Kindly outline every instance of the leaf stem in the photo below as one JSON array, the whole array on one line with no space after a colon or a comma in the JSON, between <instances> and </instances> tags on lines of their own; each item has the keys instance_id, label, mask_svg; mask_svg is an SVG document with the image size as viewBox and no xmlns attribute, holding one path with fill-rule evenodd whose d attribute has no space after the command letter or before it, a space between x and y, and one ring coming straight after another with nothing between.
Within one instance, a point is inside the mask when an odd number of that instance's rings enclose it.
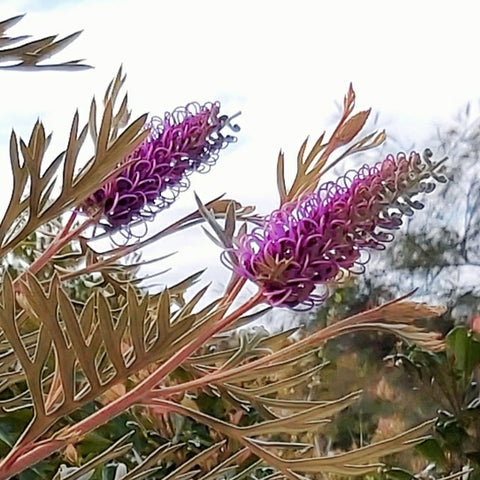
<instances>
[{"instance_id":1,"label":"leaf stem","mask_svg":"<svg viewBox=\"0 0 480 480\"><path fill-rule=\"evenodd\" d=\"M75 208L63 229L60 233L50 244L45 250L29 267L27 271L22 273L15 281L17 285L16 290L18 291L21 287L18 286L25 277L27 273L34 274L38 273L51 259L56 254L67 244L72 240L77 237L89 226L97 221L97 217L91 217L74 229L71 230L76 218L78 214L78 212Z\"/></svg>"},{"instance_id":2,"label":"leaf stem","mask_svg":"<svg viewBox=\"0 0 480 480\"><path fill-rule=\"evenodd\" d=\"M17 445L0 464L0 480L5 480L21 472L70 444L76 442L86 434L115 417L134 405L141 403L146 399L154 388L169 374L179 366L193 353L211 337L231 325L240 317L254 307L262 303L264 299L262 292L258 292L231 313L212 326L206 325L198 330L198 335L193 341L186 345L155 370L152 374L123 396L102 408L83 420L59 432L52 438L35 443L29 442L25 445ZM233 300L238 290L238 285L229 296L230 303L224 306L225 311Z\"/></svg>"}]
</instances>

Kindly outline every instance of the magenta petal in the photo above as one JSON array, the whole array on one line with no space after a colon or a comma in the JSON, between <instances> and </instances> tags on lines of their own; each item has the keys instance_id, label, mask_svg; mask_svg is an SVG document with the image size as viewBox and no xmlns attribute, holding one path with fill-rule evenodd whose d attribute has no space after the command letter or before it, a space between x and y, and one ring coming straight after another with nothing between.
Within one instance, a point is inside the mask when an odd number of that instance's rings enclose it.
<instances>
[{"instance_id":1,"label":"magenta petal","mask_svg":"<svg viewBox=\"0 0 480 480\"><path fill-rule=\"evenodd\" d=\"M170 113L166 113L163 119L155 118L149 126L150 134L137 149L124 159L128 165L119 175L92 195L85 203L84 209L101 209L108 228L128 227L129 223L137 219L152 216L160 210L169 206L179 193L189 187L188 175L194 171L208 171L209 167L215 163L220 149L236 139L234 137L222 135L221 130L228 122L227 117L219 117L219 103L208 103L202 106L196 103L191 103Z\"/></svg>"},{"instance_id":2,"label":"magenta petal","mask_svg":"<svg viewBox=\"0 0 480 480\"><path fill-rule=\"evenodd\" d=\"M435 186L432 180L438 179L432 172L435 166L427 159L413 151L408 157L402 152L395 157L390 155L382 162L372 167L365 165L358 172L350 171L336 182L329 182L319 187L318 191L304 197L299 201L286 204L271 214L263 227L258 227L238 239L238 245L235 250L237 262L234 268L238 274L257 283L270 305L293 307L300 305L311 307L325 299L325 295L319 295L314 292L315 287L335 281L342 269L354 273L364 272L365 259L361 260L361 252L366 249L382 250L393 238L391 231L402 225L402 216L412 214L414 209L421 209L422 203L412 201L412 197L420 192L431 192Z\"/></svg>"}]
</instances>

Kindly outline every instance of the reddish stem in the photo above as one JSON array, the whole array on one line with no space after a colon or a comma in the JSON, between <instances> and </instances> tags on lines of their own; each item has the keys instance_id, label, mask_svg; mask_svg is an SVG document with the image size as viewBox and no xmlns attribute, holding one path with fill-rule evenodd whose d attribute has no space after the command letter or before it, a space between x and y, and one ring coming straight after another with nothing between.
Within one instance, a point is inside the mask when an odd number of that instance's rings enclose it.
<instances>
[{"instance_id":1,"label":"reddish stem","mask_svg":"<svg viewBox=\"0 0 480 480\"><path fill-rule=\"evenodd\" d=\"M66 245L75 238L76 238L89 226L97 221L97 217L92 217L88 219L76 228L70 231L76 218L78 212L75 210L70 217L62 231L51 243L47 248L30 266L28 270L15 279L14 283L15 292L20 293L22 289L22 282L28 273L35 274L43 268L51 259L57 253Z\"/></svg>"},{"instance_id":2,"label":"reddish stem","mask_svg":"<svg viewBox=\"0 0 480 480\"><path fill-rule=\"evenodd\" d=\"M214 335L232 324L236 320L251 309L263 301L263 294L259 291L247 301L212 327L208 326L199 329L194 340L179 350L154 372L126 394L96 412L83 420L63 430L53 438L38 442L34 444L30 442L26 445L18 445L0 464L0 480L6 480L12 476L21 472L68 445L77 441L87 433L117 416L134 405L142 402L158 384L210 338ZM232 290L238 292L238 286ZM233 300L232 296L228 296Z\"/></svg>"},{"instance_id":3,"label":"reddish stem","mask_svg":"<svg viewBox=\"0 0 480 480\"><path fill-rule=\"evenodd\" d=\"M32 264L28 269L30 273L35 274L48 263L49 260L62 248L86 228L91 222L88 220L74 230L70 232L77 215L76 209L71 215L65 226L61 232L51 243L48 247Z\"/></svg>"}]
</instances>

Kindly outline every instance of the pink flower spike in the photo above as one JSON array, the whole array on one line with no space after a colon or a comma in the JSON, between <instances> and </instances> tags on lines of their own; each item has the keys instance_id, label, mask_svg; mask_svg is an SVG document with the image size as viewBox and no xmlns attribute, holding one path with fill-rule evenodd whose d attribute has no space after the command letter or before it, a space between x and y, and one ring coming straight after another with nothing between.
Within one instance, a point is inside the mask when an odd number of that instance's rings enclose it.
<instances>
[{"instance_id":1,"label":"pink flower spike","mask_svg":"<svg viewBox=\"0 0 480 480\"><path fill-rule=\"evenodd\" d=\"M361 254L366 250L382 250L393 238L392 230L398 229L402 223L402 217L413 215L414 211L423 208L423 204L412 198L418 194L433 192L436 182L446 182L445 178L435 172L441 163L433 164L430 160L431 152L427 149L422 156L413 151L408 157L402 152L395 157L390 155L382 162L372 167L365 165L360 170L349 172L335 182L327 182L315 192L305 196L298 201L287 203L270 215L264 225L240 236L233 251L236 260L233 269L241 276L251 280L258 285L268 303L275 306L310 308L324 301L327 294L326 285L337 281L346 272L363 274L365 261ZM317 286L324 286L322 293L314 292Z\"/></svg>"}]
</instances>

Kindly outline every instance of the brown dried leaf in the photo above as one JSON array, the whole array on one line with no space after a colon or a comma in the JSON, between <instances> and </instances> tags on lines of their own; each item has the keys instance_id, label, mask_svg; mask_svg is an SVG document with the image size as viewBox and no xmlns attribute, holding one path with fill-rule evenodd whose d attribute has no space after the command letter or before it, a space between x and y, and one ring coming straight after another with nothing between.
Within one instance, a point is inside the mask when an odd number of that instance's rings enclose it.
<instances>
[{"instance_id":1,"label":"brown dried leaf","mask_svg":"<svg viewBox=\"0 0 480 480\"><path fill-rule=\"evenodd\" d=\"M434 424L436 420L430 420L408 430L391 438L357 449L341 454L325 457L295 460L284 460L286 466L294 471L305 473L328 472L346 475L350 474L355 475L365 474L383 465L376 460L382 457L403 451L424 440L425 434Z\"/></svg>"},{"instance_id":2,"label":"brown dried leaf","mask_svg":"<svg viewBox=\"0 0 480 480\"><path fill-rule=\"evenodd\" d=\"M367 120L370 113L371 109L367 109L369 110L362 111L347 120L339 129L335 134L334 137L337 142L339 146L344 145L348 143L353 140L363 127Z\"/></svg>"}]
</instances>

